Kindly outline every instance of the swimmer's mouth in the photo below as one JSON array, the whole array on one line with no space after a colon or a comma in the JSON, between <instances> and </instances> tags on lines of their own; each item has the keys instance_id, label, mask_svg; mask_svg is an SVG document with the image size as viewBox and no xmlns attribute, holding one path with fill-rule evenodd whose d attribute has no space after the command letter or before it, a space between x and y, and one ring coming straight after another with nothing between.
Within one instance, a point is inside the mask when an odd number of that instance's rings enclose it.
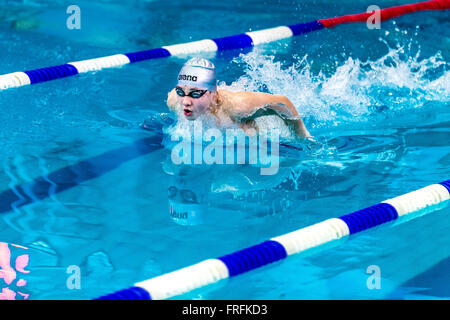
<instances>
[{"instance_id":1,"label":"swimmer's mouth","mask_svg":"<svg viewBox=\"0 0 450 320\"><path fill-rule=\"evenodd\" d=\"M191 116L192 114L192 110L186 109L184 109L184 115L187 116Z\"/></svg>"}]
</instances>

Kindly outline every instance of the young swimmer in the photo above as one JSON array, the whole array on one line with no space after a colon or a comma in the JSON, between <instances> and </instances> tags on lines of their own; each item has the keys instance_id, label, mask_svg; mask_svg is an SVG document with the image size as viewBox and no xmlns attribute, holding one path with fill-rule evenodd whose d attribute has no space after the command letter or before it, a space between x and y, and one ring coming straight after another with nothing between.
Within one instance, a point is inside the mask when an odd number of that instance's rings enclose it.
<instances>
[{"instance_id":1,"label":"young swimmer","mask_svg":"<svg viewBox=\"0 0 450 320\"><path fill-rule=\"evenodd\" d=\"M211 114L214 118L218 127L228 127L236 123L248 135L254 134L258 129L255 121L257 117L268 115L276 115L283 119L287 126L291 126L299 138L311 137L296 109L288 98L284 96L258 92L233 92L223 89L217 89L216 80L216 73L214 64L208 60L201 58L192 58L184 64L179 73L177 86L169 92L167 102L169 109L175 112L183 113L187 120L194 120L203 114Z\"/></svg>"}]
</instances>

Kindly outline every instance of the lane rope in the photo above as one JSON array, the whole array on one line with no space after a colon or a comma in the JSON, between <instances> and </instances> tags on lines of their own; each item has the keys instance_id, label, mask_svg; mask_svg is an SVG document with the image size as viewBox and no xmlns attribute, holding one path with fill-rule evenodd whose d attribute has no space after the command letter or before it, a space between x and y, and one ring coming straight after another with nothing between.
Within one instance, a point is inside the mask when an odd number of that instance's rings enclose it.
<instances>
[{"instance_id":1,"label":"lane rope","mask_svg":"<svg viewBox=\"0 0 450 320\"><path fill-rule=\"evenodd\" d=\"M0 90L44 82L108 68L123 66L127 64L146 60L163 58L171 56L198 54L204 52L213 52L236 49L241 49L296 36L325 28L332 28L342 23L365 22L373 13L369 12L318 20L286 26L282 26L239 34L220 38L208 39L179 44L171 45L153 49L109 56L86 60L21 72L16 72L0 75ZM380 10L380 19L383 21L414 12L429 10L445 10L450 9L450 0L433 0L423 2L398 6Z\"/></svg>"},{"instance_id":2,"label":"lane rope","mask_svg":"<svg viewBox=\"0 0 450 320\"><path fill-rule=\"evenodd\" d=\"M189 292L202 287L261 267L286 258L289 256L374 227L424 209L438 210L439 205L450 199L450 179L437 184L433 184L415 191L390 199L361 210L335 218L328 219L319 223L270 239L261 243L215 259L208 259L196 264L137 283L132 287L99 297L94 300L159 300L166 299Z\"/></svg>"}]
</instances>

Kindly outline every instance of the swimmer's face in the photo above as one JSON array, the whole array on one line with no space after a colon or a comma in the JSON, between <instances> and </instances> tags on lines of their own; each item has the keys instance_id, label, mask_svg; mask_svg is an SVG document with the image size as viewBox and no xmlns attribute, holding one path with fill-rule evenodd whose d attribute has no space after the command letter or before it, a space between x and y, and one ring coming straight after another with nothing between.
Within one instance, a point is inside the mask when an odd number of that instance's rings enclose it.
<instances>
[{"instance_id":1,"label":"swimmer's face","mask_svg":"<svg viewBox=\"0 0 450 320\"><path fill-rule=\"evenodd\" d=\"M178 85L175 89L177 95L177 99L178 103L182 106L184 116L189 120L195 120L201 115L206 113L216 97L216 93L209 91L190 86L182 85Z\"/></svg>"}]
</instances>

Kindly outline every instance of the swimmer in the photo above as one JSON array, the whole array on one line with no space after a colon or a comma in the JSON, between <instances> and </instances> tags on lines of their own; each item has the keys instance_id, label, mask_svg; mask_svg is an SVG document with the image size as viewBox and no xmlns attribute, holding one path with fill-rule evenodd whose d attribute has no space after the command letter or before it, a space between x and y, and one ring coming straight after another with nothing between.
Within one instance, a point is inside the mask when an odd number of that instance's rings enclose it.
<instances>
[{"instance_id":1,"label":"swimmer","mask_svg":"<svg viewBox=\"0 0 450 320\"><path fill-rule=\"evenodd\" d=\"M303 139L311 136L305 126L292 102L285 96L259 92L233 92L223 89L217 89L215 67L213 63L203 58L192 58L184 64L179 73L177 86L168 93L167 104L170 110L185 116L187 120L196 120L200 115L207 114L212 115L218 127L225 128L237 124L248 136L256 133L258 129L255 119L262 116L271 115L279 116L287 126L292 127L297 137Z\"/></svg>"}]
</instances>

